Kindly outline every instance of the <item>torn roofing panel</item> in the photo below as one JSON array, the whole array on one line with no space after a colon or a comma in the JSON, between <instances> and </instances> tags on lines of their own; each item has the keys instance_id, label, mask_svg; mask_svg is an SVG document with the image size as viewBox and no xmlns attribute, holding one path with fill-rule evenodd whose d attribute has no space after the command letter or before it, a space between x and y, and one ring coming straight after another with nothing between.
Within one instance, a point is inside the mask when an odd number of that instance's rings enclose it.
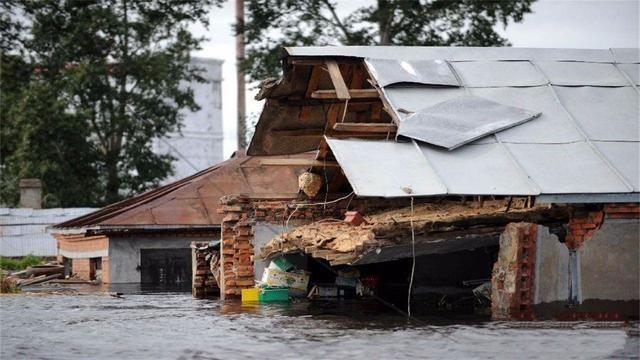
<instances>
[{"instance_id":1,"label":"torn roofing panel","mask_svg":"<svg viewBox=\"0 0 640 360\"><path fill-rule=\"evenodd\" d=\"M438 195L448 193L446 189L435 172L414 143L398 143L391 141L370 141L354 139L344 140L326 139L334 155L340 164L356 195L365 196L397 197Z\"/></svg>"},{"instance_id":2,"label":"torn roofing panel","mask_svg":"<svg viewBox=\"0 0 640 360\"><path fill-rule=\"evenodd\" d=\"M487 87L510 86L516 87L539 86L547 84L546 78L528 61L474 61L472 62L453 62L452 65L465 87Z\"/></svg>"},{"instance_id":3,"label":"torn roofing panel","mask_svg":"<svg viewBox=\"0 0 640 360\"><path fill-rule=\"evenodd\" d=\"M605 63L582 63L560 62L537 62L535 63L548 78L550 83L554 85L573 86L608 86L612 87L625 86L630 86L629 82L625 77L613 64Z\"/></svg>"},{"instance_id":4,"label":"torn roofing panel","mask_svg":"<svg viewBox=\"0 0 640 360\"><path fill-rule=\"evenodd\" d=\"M480 138L534 119L541 113L501 104L481 97L469 95L463 95L418 111L408 116L399 125L397 135L410 138L452 150Z\"/></svg>"},{"instance_id":5,"label":"torn roofing panel","mask_svg":"<svg viewBox=\"0 0 640 360\"><path fill-rule=\"evenodd\" d=\"M499 140L503 142L522 143L563 143L581 141L585 139L574 125L571 119L555 96L553 89L547 86L537 87L514 88L510 87L490 88L474 88L469 90L472 94L496 101L506 105L539 111L541 115L533 121L527 122L518 126L507 129L496 134Z\"/></svg>"},{"instance_id":6,"label":"torn roofing panel","mask_svg":"<svg viewBox=\"0 0 640 360\"><path fill-rule=\"evenodd\" d=\"M456 87L460 86L455 75L445 60L401 60L379 59L366 59L365 62L369 71L376 80L379 86L384 87L395 84L405 83L429 85L450 86Z\"/></svg>"}]
</instances>

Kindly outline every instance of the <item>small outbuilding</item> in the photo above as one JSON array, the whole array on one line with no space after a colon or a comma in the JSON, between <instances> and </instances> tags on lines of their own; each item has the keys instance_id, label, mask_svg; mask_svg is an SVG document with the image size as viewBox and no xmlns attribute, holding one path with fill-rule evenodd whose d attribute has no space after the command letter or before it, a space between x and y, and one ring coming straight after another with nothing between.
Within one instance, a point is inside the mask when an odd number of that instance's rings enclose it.
<instances>
[{"instance_id":1,"label":"small outbuilding","mask_svg":"<svg viewBox=\"0 0 640 360\"><path fill-rule=\"evenodd\" d=\"M118 284L130 283L156 285L180 285L189 288L192 277L192 256L190 246L193 241L208 242L220 239L220 226L223 216L217 212L220 197L228 193L248 193L258 198L275 199L292 199L298 196L297 176L313 162L313 154L281 157L277 163L269 162L269 157L250 157L242 154L183 179L79 217L54 225L49 230L57 238L59 259L67 265L67 272L88 280L100 279L103 283Z\"/></svg>"}]
</instances>

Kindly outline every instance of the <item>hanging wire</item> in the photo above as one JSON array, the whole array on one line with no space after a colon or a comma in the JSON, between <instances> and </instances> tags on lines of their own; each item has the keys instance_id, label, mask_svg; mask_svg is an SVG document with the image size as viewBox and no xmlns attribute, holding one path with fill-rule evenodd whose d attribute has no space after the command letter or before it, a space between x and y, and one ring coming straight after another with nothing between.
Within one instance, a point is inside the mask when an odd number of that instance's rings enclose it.
<instances>
[{"instance_id":1,"label":"hanging wire","mask_svg":"<svg viewBox=\"0 0 640 360\"><path fill-rule=\"evenodd\" d=\"M415 235L413 219L414 217L414 198L412 195L411 200L411 212L410 223L411 227L412 249L412 266L409 287L408 291L407 306L407 316L411 318L411 296L413 285L415 270L416 261L415 248Z\"/></svg>"}]
</instances>

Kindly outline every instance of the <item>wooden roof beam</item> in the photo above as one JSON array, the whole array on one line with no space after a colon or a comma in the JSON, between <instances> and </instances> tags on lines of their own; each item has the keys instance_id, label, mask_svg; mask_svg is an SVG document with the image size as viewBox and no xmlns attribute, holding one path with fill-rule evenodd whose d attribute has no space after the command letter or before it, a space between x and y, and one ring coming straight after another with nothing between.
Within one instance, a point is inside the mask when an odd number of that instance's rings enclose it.
<instances>
[{"instance_id":1,"label":"wooden roof beam","mask_svg":"<svg viewBox=\"0 0 640 360\"><path fill-rule=\"evenodd\" d=\"M375 89L349 89L348 91L350 98L359 99L379 99L379 92ZM312 92L310 97L314 99L339 99L338 95L337 90L317 90Z\"/></svg>"},{"instance_id":2,"label":"wooden roof beam","mask_svg":"<svg viewBox=\"0 0 640 360\"><path fill-rule=\"evenodd\" d=\"M395 133L397 130L397 126L392 123L337 123L333 125L333 130L337 132L351 132L376 133Z\"/></svg>"},{"instance_id":3,"label":"wooden roof beam","mask_svg":"<svg viewBox=\"0 0 640 360\"><path fill-rule=\"evenodd\" d=\"M326 62L327 70L331 79L337 95L337 99L346 100L351 99L348 88L341 73L339 66L335 60L327 60Z\"/></svg>"}]
</instances>

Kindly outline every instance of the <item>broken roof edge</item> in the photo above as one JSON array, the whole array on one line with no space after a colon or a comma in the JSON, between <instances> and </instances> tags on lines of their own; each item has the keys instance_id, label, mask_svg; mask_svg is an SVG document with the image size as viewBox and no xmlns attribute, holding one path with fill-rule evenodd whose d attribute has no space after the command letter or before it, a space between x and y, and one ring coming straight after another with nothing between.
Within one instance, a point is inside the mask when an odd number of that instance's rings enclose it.
<instances>
[{"instance_id":1,"label":"broken roof edge","mask_svg":"<svg viewBox=\"0 0 640 360\"><path fill-rule=\"evenodd\" d=\"M606 193L600 194L596 193L590 194L541 194L536 197L536 202L542 204L566 204L597 203L640 203L640 193L636 192L630 193Z\"/></svg>"}]
</instances>

